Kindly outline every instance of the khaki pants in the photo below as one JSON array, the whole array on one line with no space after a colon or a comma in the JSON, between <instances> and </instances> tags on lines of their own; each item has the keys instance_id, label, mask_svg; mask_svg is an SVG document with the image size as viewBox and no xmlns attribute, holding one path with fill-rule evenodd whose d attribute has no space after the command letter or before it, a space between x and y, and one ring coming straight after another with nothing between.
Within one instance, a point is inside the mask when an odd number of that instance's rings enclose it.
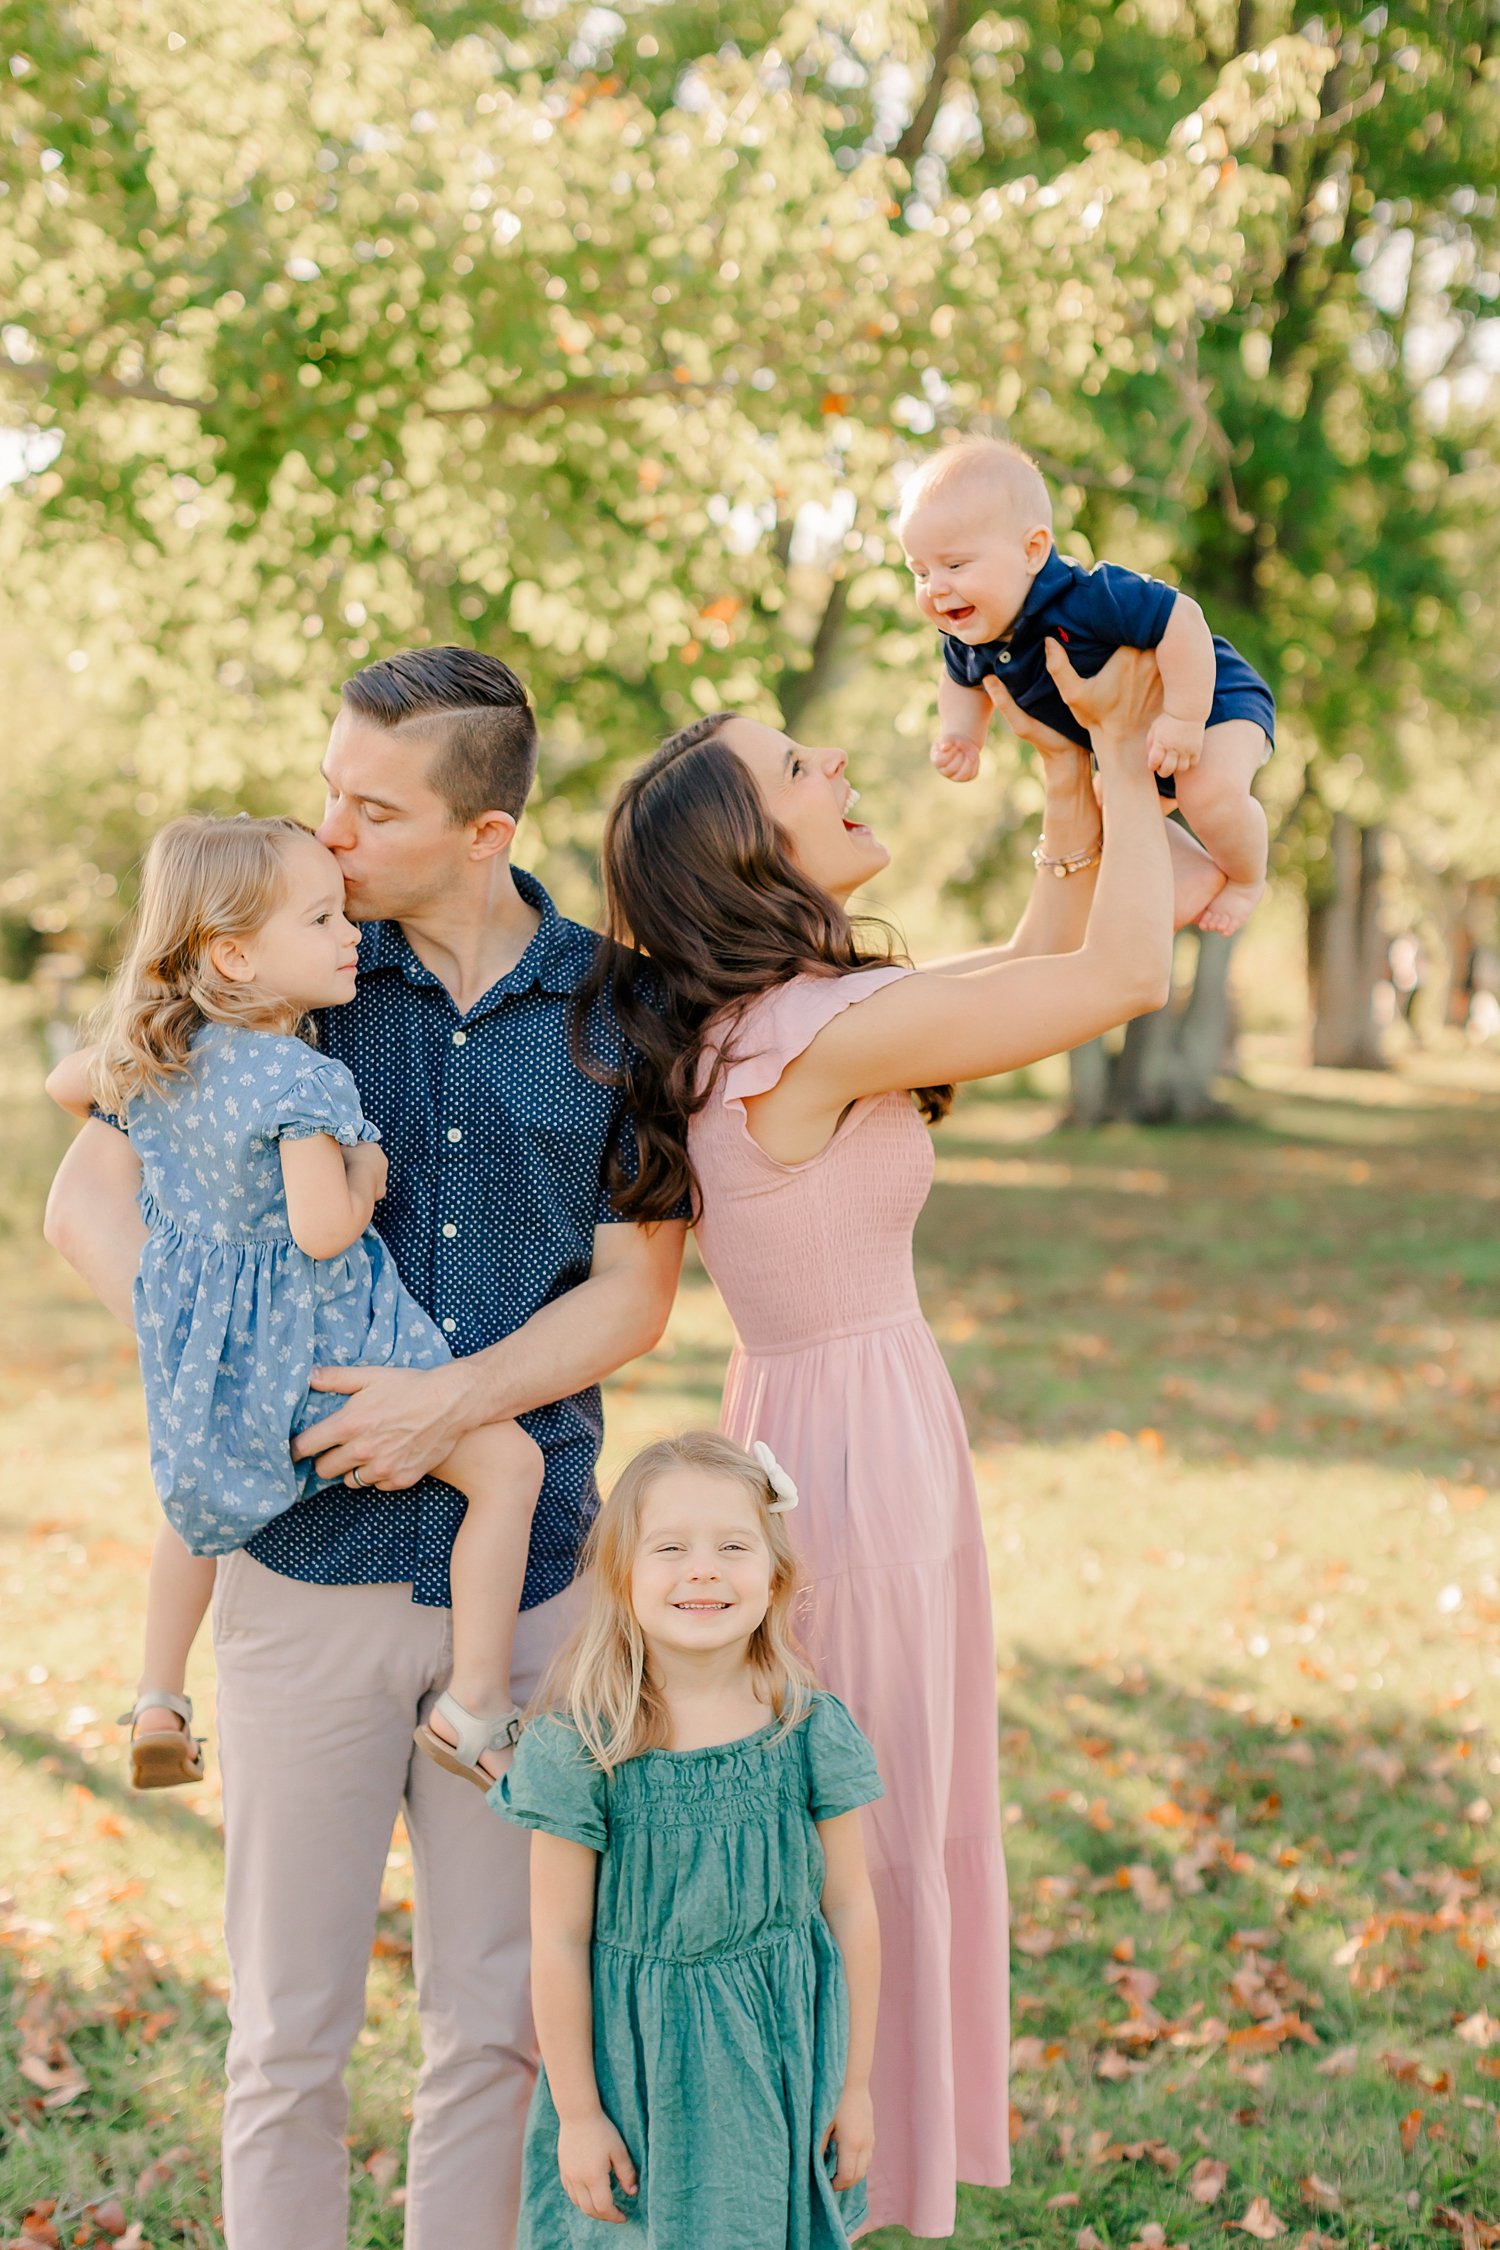
<instances>
[{"instance_id":1,"label":"khaki pants","mask_svg":"<svg viewBox=\"0 0 1500 2250\"><path fill-rule=\"evenodd\" d=\"M494 1815L479 1792L414 1750L411 1731L445 1683L451 1660L450 1612L412 1604L409 1585L322 1586L284 1578L240 1551L220 1562L213 1610L226 1833L226 1936L232 1972L223 2144L225 2233L232 2250L346 2250L348 2184L346 2062L361 2025L382 1875L395 1818L404 1808L414 1859L414 1971L424 2059L413 2097L405 2229L406 2250L509 2250L515 2236L523 2123L537 2065L529 2005L528 1836ZM579 1596L574 1589L520 1616L513 1679L523 1701L572 1620Z\"/></svg>"}]
</instances>

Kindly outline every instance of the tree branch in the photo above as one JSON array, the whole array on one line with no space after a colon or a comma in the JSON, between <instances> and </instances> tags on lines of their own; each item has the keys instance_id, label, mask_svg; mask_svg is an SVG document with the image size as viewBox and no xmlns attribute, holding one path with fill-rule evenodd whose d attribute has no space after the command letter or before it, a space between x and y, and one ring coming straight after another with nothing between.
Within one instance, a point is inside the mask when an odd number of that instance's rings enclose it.
<instances>
[{"instance_id":1,"label":"tree branch","mask_svg":"<svg viewBox=\"0 0 1500 2250\"><path fill-rule=\"evenodd\" d=\"M834 576L813 641L808 666L784 679L779 695L784 724L789 730L795 727L801 715L827 683L847 609L849 581L847 575Z\"/></svg>"},{"instance_id":2,"label":"tree branch","mask_svg":"<svg viewBox=\"0 0 1500 2250\"><path fill-rule=\"evenodd\" d=\"M964 30L962 0L937 0L933 13L933 51L929 76L921 101L892 150L892 155L910 169L923 153L942 98L949 66L962 38Z\"/></svg>"},{"instance_id":3,"label":"tree branch","mask_svg":"<svg viewBox=\"0 0 1500 2250\"><path fill-rule=\"evenodd\" d=\"M735 388L726 378L702 382L684 381L673 372L662 372L621 387L599 382L579 382L548 392L519 399L485 398L463 406L440 406L419 399L412 402L418 412L431 419L461 420L473 414L498 421L529 421L559 406L568 411L625 404L658 395L702 396L720 394ZM100 372L82 376L83 388L97 396L157 404L204 415L211 412L216 400L173 393L148 380L129 381ZM54 365L43 361L22 361L0 351L0 375L9 376L37 390L46 391L53 383L76 380Z\"/></svg>"},{"instance_id":4,"label":"tree branch","mask_svg":"<svg viewBox=\"0 0 1500 2250\"><path fill-rule=\"evenodd\" d=\"M166 391L148 380L130 381L100 373L83 376L84 388L103 397L141 401L183 409L201 414L211 411L213 400L184 396ZM56 381L69 381L74 379L50 363L39 361L22 361L0 352L0 374L8 375L38 390L46 390Z\"/></svg>"}]
</instances>

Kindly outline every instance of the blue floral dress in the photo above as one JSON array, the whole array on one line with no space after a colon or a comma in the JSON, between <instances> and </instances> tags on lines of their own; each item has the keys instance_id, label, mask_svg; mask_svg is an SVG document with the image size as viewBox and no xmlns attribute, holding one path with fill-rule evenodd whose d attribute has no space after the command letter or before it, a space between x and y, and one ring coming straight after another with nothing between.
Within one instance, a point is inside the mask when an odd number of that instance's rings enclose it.
<instances>
[{"instance_id":1,"label":"blue floral dress","mask_svg":"<svg viewBox=\"0 0 1500 2250\"><path fill-rule=\"evenodd\" d=\"M614 2196L626 2226L585 2217L564 2195L557 2164L558 2116L543 2072L526 2127L518 2250L841 2250L865 2217L865 2187L833 2192L834 2154L821 2148L843 2084L847 2044L847 1997L841 1956L820 1907L825 1862L815 1824L877 1799L883 1790L869 1745L838 1698L819 1692L806 1719L785 1735L773 1724L740 1741L693 1752L648 1751L603 1775L567 1721L545 1716L524 1731L511 1769L488 1799L508 1819L582 1843L600 1854L592 1954L595 2069L602 2106L623 2137L638 2174L638 2194Z\"/></svg>"},{"instance_id":2,"label":"blue floral dress","mask_svg":"<svg viewBox=\"0 0 1500 2250\"><path fill-rule=\"evenodd\" d=\"M314 1461L292 1462L291 1438L341 1405L340 1395L310 1392L307 1381L315 1366L366 1364L431 1369L452 1357L441 1333L403 1288L388 1250L372 1229L336 1258L313 1259L292 1241L279 1159L279 1141L325 1133L348 1147L380 1136L364 1118L350 1071L292 1036L212 1024L196 1037L189 1077L133 1099L124 1126L143 1166L140 1205L148 1231L135 1288L135 1314L146 1400L153 1479L167 1517L194 1554L217 1555L241 1546L264 1524L322 1485Z\"/></svg>"}]
</instances>

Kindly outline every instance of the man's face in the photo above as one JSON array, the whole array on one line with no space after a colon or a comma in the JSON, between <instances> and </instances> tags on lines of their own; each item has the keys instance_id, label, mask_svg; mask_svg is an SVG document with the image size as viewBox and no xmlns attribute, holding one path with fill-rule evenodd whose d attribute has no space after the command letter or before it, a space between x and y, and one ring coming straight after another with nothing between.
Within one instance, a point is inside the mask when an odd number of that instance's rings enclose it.
<instances>
[{"instance_id":1,"label":"man's face","mask_svg":"<svg viewBox=\"0 0 1500 2250\"><path fill-rule=\"evenodd\" d=\"M450 896L473 859L474 828L454 823L447 805L426 783L433 752L421 739L380 728L345 707L335 719L322 769L328 795L317 839L333 853L344 878L347 914L355 922L417 919L436 902Z\"/></svg>"}]
</instances>

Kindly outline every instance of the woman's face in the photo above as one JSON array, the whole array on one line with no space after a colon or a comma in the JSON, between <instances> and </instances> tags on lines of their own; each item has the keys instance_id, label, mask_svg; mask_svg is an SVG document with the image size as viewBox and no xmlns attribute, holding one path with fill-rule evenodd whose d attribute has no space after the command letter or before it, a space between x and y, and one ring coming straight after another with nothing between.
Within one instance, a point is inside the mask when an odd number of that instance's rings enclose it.
<instances>
[{"instance_id":1,"label":"woman's face","mask_svg":"<svg viewBox=\"0 0 1500 2250\"><path fill-rule=\"evenodd\" d=\"M801 874L840 901L889 864L890 853L867 826L851 816L858 797L846 778L846 753L835 748L805 748L780 730L749 718L735 717L721 729L721 736L749 772L767 810L783 832Z\"/></svg>"}]
</instances>

